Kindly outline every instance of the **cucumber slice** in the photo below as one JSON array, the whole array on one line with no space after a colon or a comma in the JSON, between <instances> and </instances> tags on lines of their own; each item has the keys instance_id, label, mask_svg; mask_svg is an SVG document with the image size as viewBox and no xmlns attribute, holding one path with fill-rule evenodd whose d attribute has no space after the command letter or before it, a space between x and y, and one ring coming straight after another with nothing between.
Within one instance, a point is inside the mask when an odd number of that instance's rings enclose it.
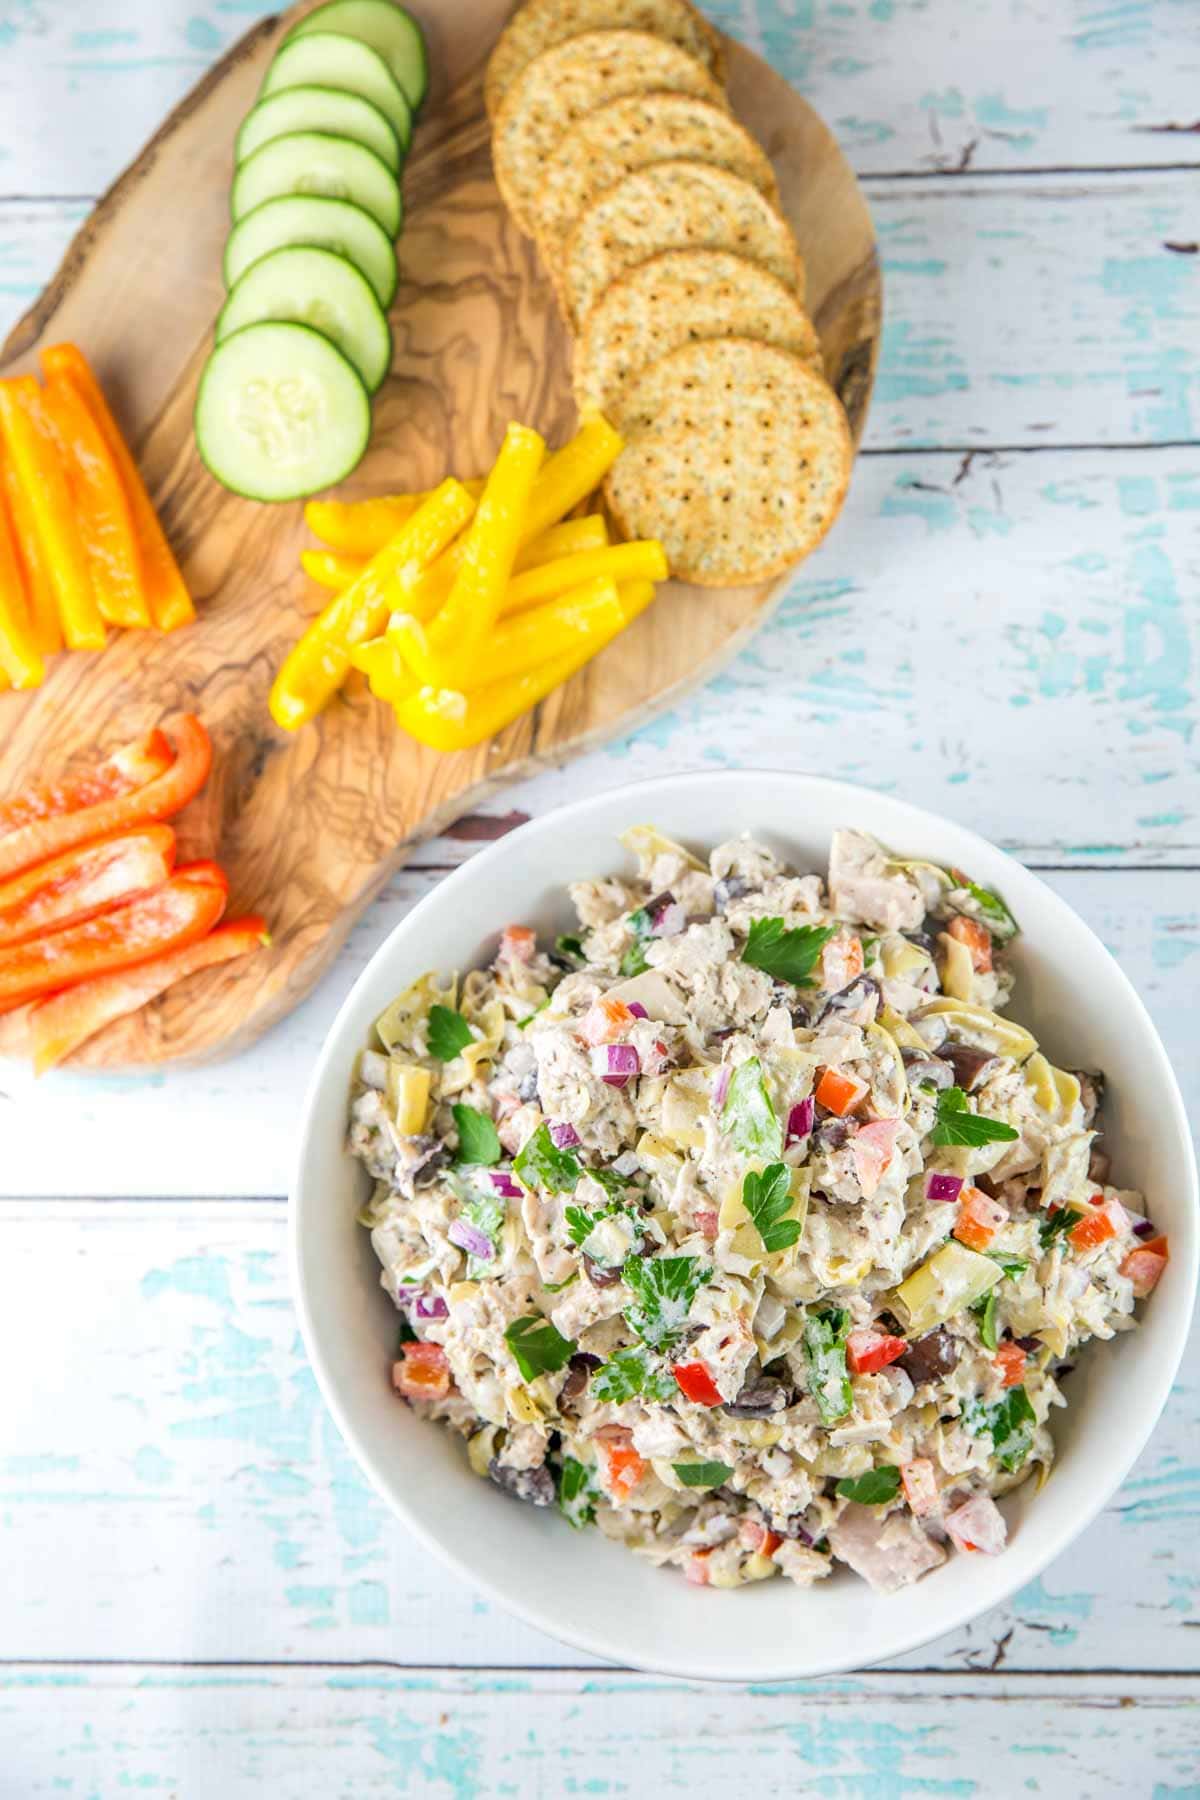
<instances>
[{"instance_id":1,"label":"cucumber slice","mask_svg":"<svg viewBox=\"0 0 1200 1800\"><path fill-rule=\"evenodd\" d=\"M398 235L403 217L399 185L393 175L374 153L352 140L316 132L298 132L265 143L236 172L231 192L231 210L235 224L264 201L289 194L317 195L352 201L371 214L391 239Z\"/></svg>"},{"instance_id":2,"label":"cucumber slice","mask_svg":"<svg viewBox=\"0 0 1200 1800\"><path fill-rule=\"evenodd\" d=\"M363 42L382 55L415 112L424 100L428 85L428 63L423 35L415 20L392 0L327 0L292 29L289 40L313 32L337 32Z\"/></svg>"},{"instance_id":3,"label":"cucumber slice","mask_svg":"<svg viewBox=\"0 0 1200 1800\"><path fill-rule=\"evenodd\" d=\"M326 86L352 92L371 102L383 113L395 131L405 155L411 142L412 112L403 89L398 85L384 58L366 44L354 38L327 32L315 32L284 41L270 66L260 92L260 100L297 86Z\"/></svg>"},{"instance_id":4,"label":"cucumber slice","mask_svg":"<svg viewBox=\"0 0 1200 1800\"><path fill-rule=\"evenodd\" d=\"M370 282L382 308L387 309L395 295L398 279L395 250L385 231L371 215L349 201L306 195L288 195L266 201L251 211L234 226L225 249L223 273L226 287L231 290L250 266L273 251L299 244L326 249L353 262Z\"/></svg>"},{"instance_id":5,"label":"cucumber slice","mask_svg":"<svg viewBox=\"0 0 1200 1800\"><path fill-rule=\"evenodd\" d=\"M215 336L217 345L246 326L266 321L295 321L320 331L347 357L372 393L380 386L390 366L391 338L386 319L365 276L350 261L327 250L300 246L277 250L254 264L234 287L216 323Z\"/></svg>"},{"instance_id":6,"label":"cucumber slice","mask_svg":"<svg viewBox=\"0 0 1200 1800\"><path fill-rule=\"evenodd\" d=\"M213 352L202 375L195 410L195 436L200 455L212 474L230 490L253 500L275 502L303 497L335 484L355 469L368 444L371 420L368 392L349 361L319 332L300 324L272 322L250 325L226 338Z\"/></svg>"},{"instance_id":7,"label":"cucumber slice","mask_svg":"<svg viewBox=\"0 0 1200 1800\"><path fill-rule=\"evenodd\" d=\"M281 136L306 131L316 131L351 138L374 152L398 176L404 162L398 137L383 112L363 97L345 90L313 86L282 89L254 106L243 122L235 142L235 162L239 165L264 144Z\"/></svg>"}]
</instances>

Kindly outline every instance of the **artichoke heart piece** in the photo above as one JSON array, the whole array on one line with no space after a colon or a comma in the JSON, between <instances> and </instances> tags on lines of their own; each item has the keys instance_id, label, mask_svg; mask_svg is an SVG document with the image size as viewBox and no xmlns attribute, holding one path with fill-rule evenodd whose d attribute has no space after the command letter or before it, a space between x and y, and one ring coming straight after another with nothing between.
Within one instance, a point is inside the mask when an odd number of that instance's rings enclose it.
<instances>
[{"instance_id":1,"label":"artichoke heart piece","mask_svg":"<svg viewBox=\"0 0 1200 1800\"><path fill-rule=\"evenodd\" d=\"M769 1271L782 1270L794 1264L803 1236L803 1228L807 1214L812 1175L811 1166L806 1165L789 1171L790 1205L781 1218L798 1222L800 1229L794 1244L774 1253L767 1253L758 1229L746 1208L743 1196L744 1177L732 1177L724 1187L718 1215L718 1230L733 1232L732 1251L754 1265L764 1265Z\"/></svg>"},{"instance_id":2,"label":"artichoke heart piece","mask_svg":"<svg viewBox=\"0 0 1200 1800\"><path fill-rule=\"evenodd\" d=\"M917 1021L935 1017L943 1018L949 1031L966 1042L1022 1064L1037 1050L1037 1040L1024 1028L986 1008L948 997L938 997L923 1004L912 1016Z\"/></svg>"},{"instance_id":3,"label":"artichoke heart piece","mask_svg":"<svg viewBox=\"0 0 1200 1800\"><path fill-rule=\"evenodd\" d=\"M928 973L934 966L933 958L927 950L896 933L886 935L881 942L880 955L885 976L890 979L907 981L915 986L920 977Z\"/></svg>"},{"instance_id":4,"label":"artichoke heart piece","mask_svg":"<svg viewBox=\"0 0 1200 1800\"><path fill-rule=\"evenodd\" d=\"M666 855L679 857L693 870L707 873L706 866L681 845L667 837L651 825L643 824L633 826L618 834L618 840L627 850L641 861L650 863L658 857Z\"/></svg>"},{"instance_id":5,"label":"artichoke heart piece","mask_svg":"<svg viewBox=\"0 0 1200 1800\"><path fill-rule=\"evenodd\" d=\"M705 1121L709 1117L714 1069L698 1067L677 1072L667 1081L663 1095L660 1114L660 1129L664 1138L680 1149L703 1148L706 1140Z\"/></svg>"},{"instance_id":6,"label":"artichoke heart piece","mask_svg":"<svg viewBox=\"0 0 1200 1800\"><path fill-rule=\"evenodd\" d=\"M867 1037L884 1055L884 1069L879 1078L872 1081L872 1099L877 1105L882 1100L888 1104L878 1109L886 1115L903 1118L909 1106L909 1091L906 1073L898 1042L888 1028L880 1021L872 1021L863 1028Z\"/></svg>"},{"instance_id":7,"label":"artichoke heart piece","mask_svg":"<svg viewBox=\"0 0 1200 1800\"><path fill-rule=\"evenodd\" d=\"M427 1069L416 1065L402 1064L392 1059L387 1066L387 1096L398 1132L405 1136L416 1136L422 1133L427 1119L433 1074Z\"/></svg>"},{"instance_id":8,"label":"artichoke heart piece","mask_svg":"<svg viewBox=\"0 0 1200 1800\"><path fill-rule=\"evenodd\" d=\"M1039 1050L1025 1064L1025 1079L1032 1090L1039 1106L1057 1121L1069 1122L1073 1119L1081 1098L1080 1084L1075 1075L1052 1066Z\"/></svg>"},{"instance_id":9,"label":"artichoke heart piece","mask_svg":"<svg viewBox=\"0 0 1200 1800\"><path fill-rule=\"evenodd\" d=\"M937 962L940 981L944 994L952 998L969 1003L973 999L974 987L974 968L970 951L964 943L947 933L943 932L937 935Z\"/></svg>"},{"instance_id":10,"label":"artichoke heart piece","mask_svg":"<svg viewBox=\"0 0 1200 1800\"><path fill-rule=\"evenodd\" d=\"M457 996L457 974L444 978L433 970L424 974L392 1002L376 1020L374 1030L387 1052L399 1051L414 1054L414 1040L419 1030L422 1040L431 1007L436 1004L454 1010Z\"/></svg>"},{"instance_id":11,"label":"artichoke heart piece","mask_svg":"<svg viewBox=\"0 0 1200 1800\"><path fill-rule=\"evenodd\" d=\"M910 1334L921 1336L963 1311L984 1295L1004 1277L999 1263L951 1239L906 1278L895 1291L895 1299L904 1309Z\"/></svg>"},{"instance_id":12,"label":"artichoke heart piece","mask_svg":"<svg viewBox=\"0 0 1200 1800\"><path fill-rule=\"evenodd\" d=\"M928 1049L923 1039L906 1018L890 1006L885 1006L880 1013L877 1022L887 1033L898 1047L913 1049L926 1054Z\"/></svg>"}]
</instances>

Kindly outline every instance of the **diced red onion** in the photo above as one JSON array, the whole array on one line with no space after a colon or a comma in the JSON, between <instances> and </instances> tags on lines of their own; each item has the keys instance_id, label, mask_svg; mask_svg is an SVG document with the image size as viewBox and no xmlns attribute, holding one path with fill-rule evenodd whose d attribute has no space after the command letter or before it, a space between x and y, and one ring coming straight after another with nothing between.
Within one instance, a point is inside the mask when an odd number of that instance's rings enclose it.
<instances>
[{"instance_id":1,"label":"diced red onion","mask_svg":"<svg viewBox=\"0 0 1200 1800\"><path fill-rule=\"evenodd\" d=\"M667 937L677 935L685 929L687 922L687 911L681 903L671 900L668 904L664 905L653 918L650 935L657 937Z\"/></svg>"},{"instance_id":2,"label":"diced red onion","mask_svg":"<svg viewBox=\"0 0 1200 1800\"><path fill-rule=\"evenodd\" d=\"M494 1191L501 1196L508 1199L519 1199L523 1198L523 1192L519 1184L506 1170L489 1170L489 1178Z\"/></svg>"},{"instance_id":3,"label":"diced red onion","mask_svg":"<svg viewBox=\"0 0 1200 1800\"><path fill-rule=\"evenodd\" d=\"M1143 1218L1133 1224L1133 1233L1142 1239L1149 1239L1155 1235L1156 1228L1150 1220Z\"/></svg>"},{"instance_id":4,"label":"diced red onion","mask_svg":"<svg viewBox=\"0 0 1200 1800\"><path fill-rule=\"evenodd\" d=\"M718 1072L713 1088L711 1105L714 1111L720 1111L725 1102L731 1078L731 1068L727 1065L723 1065Z\"/></svg>"},{"instance_id":5,"label":"diced red onion","mask_svg":"<svg viewBox=\"0 0 1200 1800\"><path fill-rule=\"evenodd\" d=\"M440 1295L427 1295L421 1292L416 1299L414 1310L416 1318L431 1320L440 1320L448 1318L449 1310L446 1300Z\"/></svg>"},{"instance_id":6,"label":"diced red onion","mask_svg":"<svg viewBox=\"0 0 1200 1800\"><path fill-rule=\"evenodd\" d=\"M809 1096L792 1107L788 1116L786 1140L788 1144L801 1140L812 1133L815 1117L815 1099Z\"/></svg>"},{"instance_id":7,"label":"diced red onion","mask_svg":"<svg viewBox=\"0 0 1200 1800\"><path fill-rule=\"evenodd\" d=\"M565 1149L579 1146L581 1141L575 1127L568 1122L551 1122L548 1128L551 1139L556 1148Z\"/></svg>"},{"instance_id":8,"label":"diced red onion","mask_svg":"<svg viewBox=\"0 0 1200 1800\"><path fill-rule=\"evenodd\" d=\"M465 1219L457 1218L449 1226L447 1234L450 1240L470 1254L481 1260L491 1261L494 1256L494 1246L485 1233Z\"/></svg>"},{"instance_id":9,"label":"diced red onion","mask_svg":"<svg viewBox=\"0 0 1200 1800\"><path fill-rule=\"evenodd\" d=\"M635 1000L626 1003L630 1013L637 1018L642 1019L648 1018L648 1014L646 1008L639 1002Z\"/></svg>"},{"instance_id":10,"label":"diced red onion","mask_svg":"<svg viewBox=\"0 0 1200 1800\"><path fill-rule=\"evenodd\" d=\"M393 1290L396 1306L405 1306L416 1300L422 1291L420 1287L415 1285L398 1285Z\"/></svg>"},{"instance_id":11,"label":"diced red onion","mask_svg":"<svg viewBox=\"0 0 1200 1800\"><path fill-rule=\"evenodd\" d=\"M926 1198L935 1201L957 1201L963 1185L963 1178L950 1174L931 1172L927 1177L925 1191Z\"/></svg>"},{"instance_id":12,"label":"diced red onion","mask_svg":"<svg viewBox=\"0 0 1200 1800\"><path fill-rule=\"evenodd\" d=\"M607 1044L595 1048L591 1053L591 1068L609 1085L623 1087L630 1078L640 1072L640 1058L635 1046L627 1044Z\"/></svg>"}]
</instances>

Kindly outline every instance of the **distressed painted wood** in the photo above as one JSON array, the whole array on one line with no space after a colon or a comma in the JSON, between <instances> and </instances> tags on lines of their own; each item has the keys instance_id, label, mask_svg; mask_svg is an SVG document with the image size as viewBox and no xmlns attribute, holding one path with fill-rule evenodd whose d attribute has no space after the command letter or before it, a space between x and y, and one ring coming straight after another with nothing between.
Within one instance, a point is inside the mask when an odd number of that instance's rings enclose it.
<instances>
[{"instance_id":1,"label":"distressed painted wood","mask_svg":"<svg viewBox=\"0 0 1200 1800\"><path fill-rule=\"evenodd\" d=\"M540 706L468 751L443 756L401 732L359 678L304 731L287 735L270 722L270 683L314 610L310 586L296 566L306 535L301 506L258 506L224 490L205 469L192 437L196 392L220 298L233 136L298 8L250 31L179 105L81 228L55 277L0 350L5 374L29 372L41 347L64 338L82 345L118 410L200 609L196 624L163 640L125 633L99 657L59 657L37 692L0 695L0 793L94 753L101 720L103 747L125 741L177 710L201 713L215 743L215 772L201 805L199 854L217 857L231 879L231 908L266 915L272 936L249 981L211 970L97 1035L72 1060L102 1070L210 1060L246 1047L299 1002L329 966L349 927L415 845L507 781L631 731L717 672L777 607L786 579L715 589L665 582L650 609ZM493 182L481 87L482 59L505 18L506 0L476 0L470 9L433 0L419 8L435 75L405 171L405 220L390 372L374 401L372 445L344 491L364 493L429 489L449 471L471 476L487 468L511 418L537 427L556 448L576 429L567 344L549 283L522 246ZM851 172L820 119L772 69L731 40L727 48L729 105L770 144L783 206L805 255L806 301L856 444L864 424L879 342L881 290L871 219ZM0 1049L21 1055L28 1035L15 1018L0 1034ZM186 225L177 212L183 190L190 194Z\"/></svg>"},{"instance_id":2,"label":"distressed painted wood","mask_svg":"<svg viewBox=\"0 0 1200 1800\"><path fill-rule=\"evenodd\" d=\"M880 173L1180 164L1200 161L1194 124L1200 51L1187 0L1143 0L1064 7L1059 0L966 0L952 9L901 0L707 0L705 11L796 83L833 126L859 173ZM4 193L98 194L152 133L164 113L251 22L276 10L268 0L189 0L188 5L130 0L84 9L12 0L0 16L5 58L0 73L0 186ZM45 131L46 119L61 120L69 110L71 131Z\"/></svg>"},{"instance_id":3,"label":"distressed painted wood","mask_svg":"<svg viewBox=\"0 0 1200 1800\"><path fill-rule=\"evenodd\" d=\"M733 1705L727 1691L632 1676L429 1671L142 1668L131 1666L99 1670L47 1667L10 1671L0 1685L0 1727L6 1746L6 1769L23 1798L60 1793L105 1795L140 1789L186 1794L189 1800L253 1800L263 1793L409 1797L413 1800L555 1800L570 1794L847 1795L862 1800L1053 1793L1102 1800L1192 1796L1200 1741L1200 1681L1095 1676L1072 1682L966 1678L946 1689L935 1679L868 1676L833 1682L763 1686Z\"/></svg>"}]
</instances>

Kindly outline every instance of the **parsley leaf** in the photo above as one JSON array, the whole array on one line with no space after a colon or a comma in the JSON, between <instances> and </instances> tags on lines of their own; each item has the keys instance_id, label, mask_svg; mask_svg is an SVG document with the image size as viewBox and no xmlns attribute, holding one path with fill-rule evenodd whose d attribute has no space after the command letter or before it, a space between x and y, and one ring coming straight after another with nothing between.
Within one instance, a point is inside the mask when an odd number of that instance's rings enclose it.
<instances>
[{"instance_id":1,"label":"parsley leaf","mask_svg":"<svg viewBox=\"0 0 1200 1800\"><path fill-rule=\"evenodd\" d=\"M594 1520L596 1491L593 1481L593 1469L570 1456L564 1456L560 1470L557 1495L559 1508L573 1528L582 1529Z\"/></svg>"},{"instance_id":2,"label":"parsley leaf","mask_svg":"<svg viewBox=\"0 0 1200 1800\"><path fill-rule=\"evenodd\" d=\"M990 1407L977 1398L963 1404L963 1419L967 1430L973 1435L991 1434L998 1463L1008 1472L1015 1472L1023 1465L1031 1450L1037 1421L1036 1414L1023 1384L1008 1390L1004 1398Z\"/></svg>"},{"instance_id":3,"label":"parsley leaf","mask_svg":"<svg viewBox=\"0 0 1200 1800\"><path fill-rule=\"evenodd\" d=\"M581 937L577 935L559 935L555 940L555 952L565 960L576 961L581 965L587 961Z\"/></svg>"},{"instance_id":4,"label":"parsley leaf","mask_svg":"<svg viewBox=\"0 0 1200 1800\"><path fill-rule=\"evenodd\" d=\"M610 1195L615 1197L624 1193L630 1185L630 1178L622 1175L610 1168L588 1168L583 1171L603 1187Z\"/></svg>"},{"instance_id":5,"label":"parsley leaf","mask_svg":"<svg viewBox=\"0 0 1200 1800\"><path fill-rule=\"evenodd\" d=\"M575 1269L564 1281L556 1283L543 1282L543 1287L547 1293L556 1294L562 1292L579 1279L579 1271Z\"/></svg>"},{"instance_id":6,"label":"parsley leaf","mask_svg":"<svg viewBox=\"0 0 1200 1800\"><path fill-rule=\"evenodd\" d=\"M861 1476L841 1478L836 1484L836 1494L865 1505L883 1504L894 1498L900 1487L900 1469L891 1465L882 1465L865 1472Z\"/></svg>"},{"instance_id":7,"label":"parsley leaf","mask_svg":"<svg viewBox=\"0 0 1200 1800\"><path fill-rule=\"evenodd\" d=\"M563 1338L549 1321L537 1315L525 1315L511 1323L504 1335L524 1380L529 1383L541 1373L560 1371L575 1352L577 1346L570 1340Z\"/></svg>"},{"instance_id":8,"label":"parsley leaf","mask_svg":"<svg viewBox=\"0 0 1200 1800\"><path fill-rule=\"evenodd\" d=\"M502 1150L495 1126L487 1114L469 1105L458 1103L453 1106L452 1112L459 1135L459 1146L456 1161L463 1165L491 1166L501 1160Z\"/></svg>"},{"instance_id":9,"label":"parsley leaf","mask_svg":"<svg viewBox=\"0 0 1200 1800\"><path fill-rule=\"evenodd\" d=\"M718 1461L709 1461L696 1463L672 1463L673 1471L683 1485L690 1488L709 1488L719 1486L733 1474L733 1468Z\"/></svg>"},{"instance_id":10,"label":"parsley leaf","mask_svg":"<svg viewBox=\"0 0 1200 1800\"><path fill-rule=\"evenodd\" d=\"M970 895L986 922L998 937L1007 938L1018 935L1019 927L1014 917L1002 899L995 891L974 883L962 870L950 869L949 874L958 887Z\"/></svg>"},{"instance_id":11,"label":"parsley leaf","mask_svg":"<svg viewBox=\"0 0 1200 1800\"><path fill-rule=\"evenodd\" d=\"M427 1039L429 1054L439 1061L450 1061L473 1041L470 1028L465 1018L459 1012L435 1003L429 1010Z\"/></svg>"},{"instance_id":12,"label":"parsley leaf","mask_svg":"<svg viewBox=\"0 0 1200 1800\"><path fill-rule=\"evenodd\" d=\"M979 1321L979 1335L982 1346L989 1351L996 1352L998 1345L996 1311L997 1301L996 1290L994 1288L968 1309Z\"/></svg>"},{"instance_id":13,"label":"parsley leaf","mask_svg":"<svg viewBox=\"0 0 1200 1800\"><path fill-rule=\"evenodd\" d=\"M752 920L741 960L775 978L799 986L807 985L825 944L836 934L837 926L803 926L788 930L779 916Z\"/></svg>"},{"instance_id":14,"label":"parsley leaf","mask_svg":"<svg viewBox=\"0 0 1200 1800\"><path fill-rule=\"evenodd\" d=\"M807 1384L825 1424L833 1424L849 1412L853 1404L853 1393L846 1364L846 1346L850 1325L850 1315L846 1309L838 1308L809 1314L805 1322L803 1338L807 1367Z\"/></svg>"},{"instance_id":15,"label":"parsley leaf","mask_svg":"<svg viewBox=\"0 0 1200 1800\"><path fill-rule=\"evenodd\" d=\"M645 908L639 908L629 915L627 923L634 935L634 942L626 949L619 966L621 975L628 978L644 972L649 967L644 950L644 940L650 935L652 922L649 914Z\"/></svg>"},{"instance_id":16,"label":"parsley leaf","mask_svg":"<svg viewBox=\"0 0 1200 1800\"><path fill-rule=\"evenodd\" d=\"M1069 1206L1062 1206L1051 1211L1040 1219L1038 1225L1039 1243L1043 1250L1049 1248L1056 1238L1070 1232L1079 1221L1080 1214Z\"/></svg>"},{"instance_id":17,"label":"parsley leaf","mask_svg":"<svg viewBox=\"0 0 1200 1800\"><path fill-rule=\"evenodd\" d=\"M642 1219L634 1208L619 1202L611 1202L592 1212L578 1205L569 1205L563 1210L568 1236L577 1247L582 1247L595 1228L604 1220L614 1217L620 1217L628 1220L633 1229L633 1236L635 1240L642 1235Z\"/></svg>"},{"instance_id":18,"label":"parsley leaf","mask_svg":"<svg viewBox=\"0 0 1200 1800\"><path fill-rule=\"evenodd\" d=\"M751 1057L736 1067L732 1073L721 1117L722 1127L735 1148L747 1156L774 1162L782 1155L783 1133L766 1088L759 1058Z\"/></svg>"},{"instance_id":19,"label":"parsley leaf","mask_svg":"<svg viewBox=\"0 0 1200 1800\"><path fill-rule=\"evenodd\" d=\"M553 1142L547 1124L543 1123L529 1138L513 1161L513 1170L526 1186L538 1185L553 1193L573 1192L582 1172L578 1159L569 1150L560 1150Z\"/></svg>"},{"instance_id":20,"label":"parsley leaf","mask_svg":"<svg viewBox=\"0 0 1200 1800\"><path fill-rule=\"evenodd\" d=\"M961 1145L975 1147L989 1143L1016 1140L1020 1134L1012 1125L970 1112L963 1089L952 1087L939 1093L937 1104L937 1120L930 1134L931 1144L942 1146Z\"/></svg>"},{"instance_id":21,"label":"parsley leaf","mask_svg":"<svg viewBox=\"0 0 1200 1800\"><path fill-rule=\"evenodd\" d=\"M630 1348L615 1352L591 1378L588 1390L594 1399L618 1404L640 1395L663 1404L678 1396L678 1388L671 1371L650 1365L643 1350Z\"/></svg>"},{"instance_id":22,"label":"parsley leaf","mask_svg":"<svg viewBox=\"0 0 1200 1800\"><path fill-rule=\"evenodd\" d=\"M988 1250L983 1253L1000 1265L1004 1277L1015 1279L1025 1272L1029 1265L1027 1259L1002 1251Z\"/></svg>"},{"instance_id":23,"label":"parsley leaf","mask_svg":"<svg viewBox=\"0 0 1200 1800\"><path fill-rule=\"evenodd\" d=\"M712 1279L713 1269L703 1267L697 1257L675 1256L671 1257L629 1258L623 1268L623 1278L635 1297L625 1314L627 1322L645 1344L654 1349L664 1348L676 1339L685 1327L692 1303L700 1287Z\"/></svg>"},{"instance_id":24,"label":"parsley leaf","mask_svg":"<svg viewBox=\"0 0 1200 1800\"><path fill-rule=\"evenodd\" d=\"M786 1216L792 1204L790 1168L781 1163L773 1163L759 1174L752 1171L745 1176L742 1193L743 1202L768 1253L774 1253L790 1247L798 1241L802 1228L800 1221Z\"/></svg>"}]
</instances>

